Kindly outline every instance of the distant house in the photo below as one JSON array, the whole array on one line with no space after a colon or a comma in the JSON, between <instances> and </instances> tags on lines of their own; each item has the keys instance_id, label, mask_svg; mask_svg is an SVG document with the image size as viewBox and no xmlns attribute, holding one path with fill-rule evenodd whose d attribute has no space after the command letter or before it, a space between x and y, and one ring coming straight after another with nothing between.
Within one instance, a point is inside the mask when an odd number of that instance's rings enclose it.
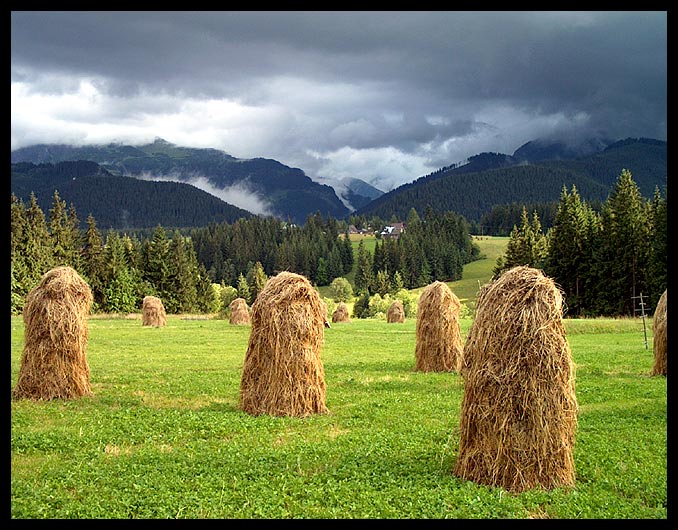
<instances>
[{"instance_id":1,"label":"distant house","mask_svg":"<svg viewBox=\"0 0 678 530\"><path fill-rule=\"evenodd\" d=\"M385 226L383 230L380 233L381 238L392 238L397 239L405 230L405 224L401 222L399 223L395 223L389 226Z\"/></svg>"},{"instance_id":2,"label":"distant house","mask_svg":"<svg viewBox=\"0 0 678 530\"><path fill-rule=\"evenodd\" d=\"M348 228L348 233L351 234L358 234L359 232L355 225L351 224Z\"/></svg>"}]
</instances>

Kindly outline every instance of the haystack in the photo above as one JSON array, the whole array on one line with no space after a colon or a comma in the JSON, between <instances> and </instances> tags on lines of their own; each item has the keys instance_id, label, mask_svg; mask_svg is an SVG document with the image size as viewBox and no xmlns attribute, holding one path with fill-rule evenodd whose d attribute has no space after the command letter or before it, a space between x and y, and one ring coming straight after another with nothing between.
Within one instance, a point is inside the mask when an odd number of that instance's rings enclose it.
<instances>
[{"instance_id":1,"label":"haystack","mask_svg":"<svg viewBox=\"0 0 678 530\"><path fill-rule=\"evenodd\" d=\"M461 304L457 297L444 282L436 281L427 286L421 293L418 306L416 326L415 371L431 372L454 371L458 370L463 351L459 321Z\"/></svg>"},{"instance_id":2,"label":"haystack","mask_svg":"<svg viewBox=\"0 0 678 530\"><path fill-rule=\"evenodd\" d=\"M404 323L405 319L404 307L400 300L394 300L387 312L387 323Z\"/></svg>"},{"instance_id":3,"label":"haystack","mask_svg":"<svg viewBox=\"0 0 678 530\"><path fill-rule=\"evenodd\" d=\"M340 302L337 307L333 313L332 318L332 323L341 322L349 322L350 318L347 304L344 302Z\"/></svg>"},{"instance_id":4,"label":"haystack","mask_svg":"<svg viewBox=\"0 0 678 530\"><path fill-rule=\"evenodd\" d=\"M145 296L142 302L142 326L146 326L161 327L166 325L166 311L160 298L148 295L150 296Z\"/></svg>"},{"instance_id":5,"label":"haystack","mask_svg":"<svg viewBox=\"0 0 678 530\"><path fill-rule=\"evenodd\" d=\"M23 313L25 338L17 384L12 392L16 399L25 398L36 400L71 399L91 395L90 371L86 356L88 337L88 316L93 300L92 292L88 284L70 266L55 267L43 275L39 283L26 297Z\"/></svg>"},{"instance_id":6,"label":"haystack","mask_svg":"<svg viewBox=\"0 0 678 530\"><path fill-rule=\"evenodd\" d=\"M321 359L321 350L324 338L324 325L326 315L319 293L304 276L285 271L268 279L252 306L250 335L241 378L239 408L252 415L290 416L303 417L314 414L326 413L324 368Z\"/></svg>"},{"instance_id":7,"label":"haystack","mask_svg":"<svg viewBox=\"0 0 678 530\"><path fill-rule=\"evenodd\" d=\"M659 300L655 310L653 319L654 351L654 364L650 376L662 375L667 376L667 290L665 290Z\"/></svg>"},{"instance_id":8,"label":"haystack","mask_svg":"<svg viewBox=\"0 0 678 530\"><path fill-rule=\"evenodd\" d=\"M250 313L245 298L236 298L230 303L229 308L230 312L229 319L230 324L237 325L249 325L251 321Z\"/></svg>"},{"instance_id":9,"label":"haystack","mask_svg":"<svg viewBox=\"0 0 678 530\"><path fill-rule=\"evenodd\" d=\"M519 266L509 270L480 290L477 300L476 314L464 348L461 369L464 386L460 423L460 445L454 475L481 484L499 487L514 493L536 488L548 490L560 487L573 487L575 480L573 452L577 423L578 405L575 393L575 369L562 320L562 294L553 281L534 268Z\"/></svg>"}]
</instances>

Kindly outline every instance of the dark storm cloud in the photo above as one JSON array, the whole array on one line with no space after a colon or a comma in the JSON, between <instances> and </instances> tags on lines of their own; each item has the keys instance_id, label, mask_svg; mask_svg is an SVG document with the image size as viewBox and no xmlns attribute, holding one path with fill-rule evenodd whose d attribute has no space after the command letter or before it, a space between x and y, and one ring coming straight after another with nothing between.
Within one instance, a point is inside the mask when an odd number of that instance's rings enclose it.
<instances>
[{"instance_id":1,"label":"dark storm cloud","mask_svg":"<svg viewBox=\"0 0 678 530\"><path fill-rule=\"evenodd\" d=\"M115 133L140 138L145 127L155 126L159 115L168 131L177 126L177 144L198 134L187 113L205 112L201 122L211 127L211 137L205 131L200 141L238 156L269 156L303 169L311 176L357 176L396 185L481 151L512 152L524 142L547 135L666 138L667 60L667 12L322 12L91 12L12 12L11 57L13 92L12 148L36 137L26 128L39 126L19 111L23 97L90 93L91 115L80 122L94 124L103 107ZM222 102L219 110L198 104L202 102ZM83 141L101 137L83 130Z\"/></svg>"}]
</instances>

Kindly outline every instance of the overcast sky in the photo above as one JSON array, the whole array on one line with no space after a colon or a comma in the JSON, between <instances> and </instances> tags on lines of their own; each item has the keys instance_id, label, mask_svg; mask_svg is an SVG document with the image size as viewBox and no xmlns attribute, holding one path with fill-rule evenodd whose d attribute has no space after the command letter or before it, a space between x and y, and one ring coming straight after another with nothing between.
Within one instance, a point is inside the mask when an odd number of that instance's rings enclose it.
<instances>
[{"instance_id":1,"label":"overcast sky","mask_svg":"<svg viewBox=\"0 0 678 530\"><path fill-rule=\"evenodd\" d=\"M577 139L592 135L615 139L640 136L667 140L667 11L547 12L300 11L258 12L13 11L11 15L11 150L37 143L147 143L159 136L180 146L218 148L237 158L270 157L302 170L314 180L359 177L385 191L485 150L510 154L527 141L549 136Z\"/></svg>"}]
</instances>

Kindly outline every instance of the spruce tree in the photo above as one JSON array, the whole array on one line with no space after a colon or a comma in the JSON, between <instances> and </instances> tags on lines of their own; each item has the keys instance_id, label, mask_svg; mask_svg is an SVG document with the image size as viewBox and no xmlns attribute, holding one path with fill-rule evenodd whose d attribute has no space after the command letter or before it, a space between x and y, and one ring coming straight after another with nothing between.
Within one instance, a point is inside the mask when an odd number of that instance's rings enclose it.
<instances>
[{"instance_id":1,"label":"spruce tree","mask_svg":"<svg viewBox=\"0 0 678 530\"><path fill-rule=\"evenodd\" d=\"M24 299L29 290L30 279L25 260L26 231L25 204L15 194L11 194L10 251L11 275L11 314L19 314L23 311Z\"/></svg>"},{"instance_id":2,"label":"spruce tree","mask_svg":"<svg viewBox=\"0 0 678 530\"><path fill-rule=\"evenodd\" d=\"M73 268L80 271L82 267L82 249L84 242L83 234L80 228L80 222L77 216L75 205L72 202L68 210L66 225L66 229L70 240L69 245L72 252L70 259Z\"/></svg>"},{"instance_id":3,"label":"spruce tree","mask_svg":"<svg viewBox=\"0 0 678 530\"><path fill-rule=\"evenodd\" d=\"M657 187L651 203L650 210L651 226L649 260L648 267L648 283L650 290L649 303L652 308L656 307L659 299L667 287L667 262L668 248L667 209L667 200L666 196L662 197Z\"/></svg>"},{"instance_id":4,"label":"spruce tree","mask_svg":"<svg viewBox=\"0 0 678 530\"><path fill-rule=\"evenodd\" d=\"M211 280L203 264L199 264L197 268L196 286L197 302L198 311L205 313L211 313L219 311L219 301L217 294L213 288Z\"/></svg>"},{"instance_id":5,"label":"spruce tree","mask_svg":"<svg viewBox=\"0 0 678 530\"><path fill-rule=\"evenodd\" d=\"M73 203L67 210L66 202L61 199L57 190L54 190L52 207L49 211L49 229L52 242L53 252L53 262L55 266L60 265L69 266L76 270L81 270L80 253L83 243L76 211Z\"/></svg>"},{"instance_id":6,"label":"spruce tree","mask_svg":"<svg viewBox=\"0 0 678 530\"><path fill-rule=\"evenodd\" d=\"M91 214L86 218L87 228L85 235L85 240L82 259L82 270L92 291L94 302L93 307L94 311L104 303L104 291L106 284L106 268L105 264L103 240L101 234L97 228L95 219Z\"/></svg>"},{"instance_id":7,"label":"spruce tree","mask_svg":"<svg viewBox=\"0 0 678 530\"><path fill-rule=\"evenodd\" d=\"M110 230L107 235L104 250L105 272L104 301L102 305L104 312L115 313L127 313L134 312L138 305L136 295L136 288L133 277L130 272L121 239L115 231Z\"/></svg>"},{"instance_id":8,"label":"spruce tree","mask_svg":"<svg viewBox=\"0 0 678 530\"><path fill-rule=\"evenodd\" d=\"M582 201L575 185L573 185L570 194L564 186L561 193L561 199L554 218L553 224L547 235L548 249L544 267L545 274L553 279L564 291L568 314L575 316L581 315L591 309L590 277L591 271L595 266L592 260L592 253L596 238L597 225L596 220L597 215L587 204Z\"/></svg>"},{"instance_id":9,"label":"spruce tree","mask_svg":"<svg viewBox=\"0 0 678 530\"><path fill-rule=\"evenodd\" d=\"M322 256L318 258L318 262L315 281L316 285L321 286L328 285L330 282L329 268L328 261Z\"/></svg>"},{"instance_id":10,"label":"spruce tree","mask_svg":"<svg viewBox=\"0 0 678 530\"><path fill-rule=\"evenodd\" d=\"M649 236L648 208L629 170L623 169L602 209L600 235L595 249L596 271L596 305L599 313L612 316L635 316L641 291L645 297L650 291L646 279L650 247Z\"/></svg>"},{"instance_id":11,"label":"spruce tree","mask_svg":"<svg viewBox=\"0 0 678 530\"><path fill-rule=\"evenodd\" d=\"M38 204L37 199L33 193L30 193L29 204L25 211L24 252L24 262L26 266L26 287L29 291L38 284L43 274L49 270L54 266L52 241L49 233L44 213Z\"/></svg>"},{"instance_id":12,"label":"spruce tree","mask_svg":"<svg viewBox=\"0 0 678 530\"><path fill-rule=\"evenodd\" d=\"M394 294L404 289L404 283L400 271L396 270L393 276L391 287L391 293Z\"/></svg>"},{"instance_id":13,"label":"spruce tree","mask_svg":"<svg viewBox=\"0 0 678 530\"><path fill-rule=\"evenodd\" d=\"M173 313L191 313L197 311L197 297L196 280L197 272L195 260L190 258L193 256L193 249L188 245L183 237L178 230L175 230L172 238L169 243L169 276L173 295L168 301L169 308L166 304L166 309Z\"/></svg>"},{"instance_id":14,"label":"spruce tree","mask_svg":"<svg viewBox=\"0 0 678 530\"><path fill-rule=\"evenodd\" d=\"M383 297L390 292L391 292L392 288L390 277L388 270L379 270L376 275L374 286L374 291Z\"/></svg>"},{"instance_id":15,"label":"spruce tree","mask_svg":"<svg viewBox=\"0 0 678 530\"><path fill-rule=\"evenodd\" d=\"M249 294L251 302L247 303L253 303L257 296L263 289L268 279L261 262L257 261L249 270L246 277L247 283L249 287Z\"/></svg>"},{"instance_id":16,"label":"spruce tree","mask_svg":"<svg viewBox=\"0 0 678 530\"><path fill-rule=\"evenodd\" d=\"M354 262L353 246L351 242L347 228L341 241L340 245L340 253L342 264L342 271L339 275L347 274L352 270Z\"/></svg>"},{"instance_id":17,"label":"spruce tree","mask_svg":"<svg viewBox=\"0 0 678 530\"><path fill-rule=\"evenodd\" d=\"M248 305L251 305L253 301L251 294L250 288L246 278L241 272L238 277L237 286L236 286L238 297L242 298L246 301Z\"/></svg>"},{"instance_id":18,"label":"spruce tree","mask_svg":"<svg viewBox=\"0 0 678 530\"><path fill-rule=\"evenodd\" d=\"M506 250L504 255L499 257L493 271L495 277L504 271L517 266L528 266L536 268L543 268L548 250L547 241L545 236L542 231L538 216L536 210L533 213L532 221L528 220L527 209L523 207L521 213L521 223L520 227L514 226L509 239Z\"/></svg>"},{"instance_id":19,"label":"spruce tree","mask_svg":"<svg viewBox=\"0 0 678 530\"><path fill-rule=\"evenodd\" d=\"M155 291L155 295L161 299L167 311L171 312L170 308L176 307L170 273L169 241L166 236L166 232L162 226L158 225L153 231L153 235L150 241L146 240L143 250L142 270L144 274L143 278L148 281Z\"/></svg>"},{"instance_id":20,"label":"spruce tree","mask_svg":"<svg viewBox=\"0 0 678 530\"><path fill-rule=\"evenodd\" d=\"M358 245L356 263L356 271L354 281L356 293L360 293L365 292L370 293L372 289L374 278L372 270L372 254L365 248L364 241L361 239Z\"/></svg>"}]
</instances>

